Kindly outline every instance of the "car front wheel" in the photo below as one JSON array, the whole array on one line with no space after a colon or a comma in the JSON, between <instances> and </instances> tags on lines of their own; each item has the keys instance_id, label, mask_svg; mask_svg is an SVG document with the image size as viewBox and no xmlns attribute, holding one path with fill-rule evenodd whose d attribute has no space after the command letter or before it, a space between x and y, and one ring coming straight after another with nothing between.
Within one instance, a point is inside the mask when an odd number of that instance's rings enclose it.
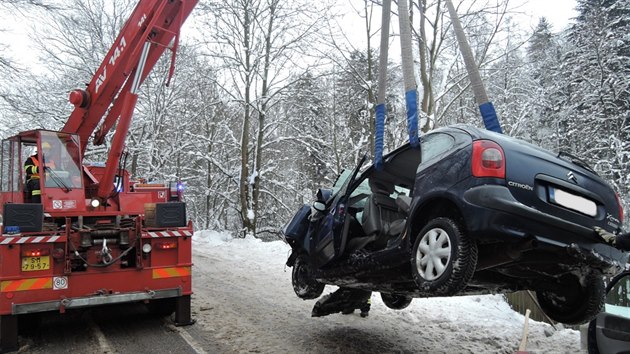
<instances>
[{"instance_id":1,"label":"car front wheel","mask_svg":"<svg viewBox=\"0 0 630 354\"><path fill-rule=\"evenodd\" d=\"M584 323L590 320L600 312L603 306L605 299L605 285L602 275L597 272L592 272L581 279L574 275L566 275L558 280L561 287L556 291L542 290L536 291L536 296L541 308L552 320L571 325Z\"/></svg>"},{"instance_id":2,"label":"car front wheel","mask_svg":"<svg viewBox=\"0 0 630 354\"><path fill-rule=\"evenodd\" d=\"M388 308L396 310L401 310L409 306L414 298L403 295L395 294L381 293L381 298L383 302Z\"/></svg>"},{"instance_id":3,"label":"car front wheel","mask_svg":"<svg viewBox=\"0 0 630 354\"><path fill-rule=\"evenodd\" d=\"M430 296L448 296L455 295L465 288L475 271L477 260L477 246L474 241L470 240L456 221L447 217L440 217L431 220L420 232L414 243L411 261L413 278L420 290Z\"/></svg>"},{"instance_id":4,"label":"car front wheel","mask_svg":"<svg viewBox=\"0 0 630 354\"><path fill-rule=\"evenodd\" d=\"M303 299L314 299L320 296L324 290L325 284L319 282L312 277L312 272L310 264L305 254L300 254L295 261L292 272L292 282L293 288L297 296Z\"/></svg>"}]
</instances>

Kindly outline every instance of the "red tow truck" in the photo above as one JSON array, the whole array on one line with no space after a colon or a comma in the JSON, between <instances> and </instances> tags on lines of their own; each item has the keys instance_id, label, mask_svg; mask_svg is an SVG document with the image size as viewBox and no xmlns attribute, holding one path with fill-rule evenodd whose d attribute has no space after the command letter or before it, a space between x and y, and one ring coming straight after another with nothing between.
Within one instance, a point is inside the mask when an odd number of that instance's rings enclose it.
<instances>
[{"instance_id":1,"label":"red tow truck","mask_svg":"<svg viewBox=\"0 0 630 354\"><path fill-rule=\"evenodd\" d=\"M0 167L0 210L2 217L0 240L0 352L18 349L18 319L20 315L48 311L55 311L117 303L144 302L151 308L164 314L175 312L175 323L181 325L192 324L191 309L192 223L186 219L186 210L180 183L152 184L134 182L124 167L124 145L138 97L138 89L167 48L172 52L169 80L172 75L182 25L199 0L141 0L137 5L87 87L71 92L69 99L75 108L61 131L35 130L23 132L2 141ZM83 164L83 157L92 134L94 145L102 144L108 132L114 130L106 164ZM37 150L41 203L33 202L32 193L27 187L24 163Z\"/></svg>"}]
</instances>

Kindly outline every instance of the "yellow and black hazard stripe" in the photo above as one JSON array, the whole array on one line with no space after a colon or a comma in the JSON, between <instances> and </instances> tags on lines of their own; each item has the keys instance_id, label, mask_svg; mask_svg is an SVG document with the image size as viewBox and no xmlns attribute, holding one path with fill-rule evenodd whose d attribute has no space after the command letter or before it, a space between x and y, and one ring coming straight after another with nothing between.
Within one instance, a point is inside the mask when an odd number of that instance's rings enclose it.
<instances>
[{"instance_id":1,"label":"yellow and black hazard stripe","mask_svg":"<svg viewBox=\"0 0 630 354\"><path fill-rule=\"evenodd\" d=\"M48 277L49 278L34 278L14 280L0 281L0 292L4 292L25 291L29 290L52 289L52 278Z\"/></svg>"},{"instance_id":2,"label":"yellow and black hazard stripe","mask_svg":"<svg viewBox=\"0 0 630 354\"><path fill-rule=\"evenodd\" d=\"M158 279L176 277L183 277L191 275L191 267L171 267L167 268L163 268L153 269L152 275L153 279Z\"/></svg>"}]
</instances>

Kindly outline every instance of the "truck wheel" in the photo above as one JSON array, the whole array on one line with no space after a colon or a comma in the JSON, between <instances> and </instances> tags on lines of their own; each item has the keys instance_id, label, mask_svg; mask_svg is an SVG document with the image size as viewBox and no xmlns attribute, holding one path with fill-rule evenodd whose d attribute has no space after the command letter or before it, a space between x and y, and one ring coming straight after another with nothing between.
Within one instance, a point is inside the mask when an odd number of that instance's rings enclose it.
<instances>
[{"instance_id":1,"label":"truck wheel","mask_svg":"<svg viewBox=\"0 0 630 354\"><path fill-rule=\"evenodd\" d=\"M579 278L572 274L564 276L559 279L559 290L552 291L546 290L540 290L536 291L536 296L541 308L552 320L566 324L573 325L585 323L589 321L597 315L602 309L605 299L605 286L602 275L597 272L593 272L584 277L584 284L581 284Z\"/></svg>"},{"instance_id":2,"label":"truck wheel","mask_svg":"<svg viewBox=\"0 0 630 354\"><path fill-rule=\"evenodd\" d=\"M456 221L447 217L441 217L430 220L427 224L419 233L414 243L411 260L412 276L420 290L429 296L449 296L457 294L464 289L473 275L477 264L477 246L474 241L470 240Z\"/></svg>"},{"instance_id":3,"label":"truck wheel","mask_svg":"<svg viewBox=\"0 0 630 354\"><path fill-rule=\"evenodd\" d=\"M381 293L381 298L383 302L388 308L396 310L401 310L409 306L414 298L408 296L396 294Z\"/></svg>"},{"instance_id":4,"label":"truck wheel","mask_svg":"<svg viewBox=\"0 0 630 354\"><path fill-rule=\"evenodd\" d=\"M324 290L325 284L319 282L312 277L312 272L311 267L305 254L300 254L296 259L292 272L292 282L293 288L297 296L303 299L314 299L320 296Z\"/></svg>"}]
</instances>

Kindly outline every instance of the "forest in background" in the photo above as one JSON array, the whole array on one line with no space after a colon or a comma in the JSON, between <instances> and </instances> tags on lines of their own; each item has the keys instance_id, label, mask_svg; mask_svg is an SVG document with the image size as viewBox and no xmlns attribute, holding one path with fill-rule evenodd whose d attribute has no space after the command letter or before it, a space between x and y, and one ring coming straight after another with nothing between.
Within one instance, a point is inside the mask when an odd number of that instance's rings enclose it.
<instances>
[{"instance_id":1,"label":"forest in background","mask_svg":"<svg viewBox=\"0 0 630 354\"><path fill-rule=\"evenodd\" d=\"M343 168L353 166L363 153L372 154L380 25L380 1L348 0L362 17L361 28L365 41L360 45L340 29L340 8L333 0L314 2L303 0L201 0L185 27L186 37L179 47L175 75L169 87L165 86L171 56L165 56L144 83L127 141L127 168L133 175L157 182L179 180L186 183L187 210L197 229L227 230L240 237L248 233L263 238L274 238L300 205L311 201L317 187L328 185ZM627 210L630 200L630 0L576 0L578 16L564 29L555 31L543 17L533 30L521 28L514 18L519 8L510 0L453 0L505 133L557 152L561 150L582 158L618 191ZM0 36L0 137L5 138L25 129L61 129L72 110L66 95L89 82L136 3L125 0L3 0L0 12L12 14L27 25L36 47L31 54L41 66L28 68L7 50L9 43ZM410 10L422 132L458 122L482 126L444 0L410 0ZM389 52L387 105L389 114L385 124L385 151L391 151L407 140L404 93L398 53ZM103 161L107 145L87 147L86 161ZM392 41L399 41L395 12Z\"/></svg>"}]
</instances>

